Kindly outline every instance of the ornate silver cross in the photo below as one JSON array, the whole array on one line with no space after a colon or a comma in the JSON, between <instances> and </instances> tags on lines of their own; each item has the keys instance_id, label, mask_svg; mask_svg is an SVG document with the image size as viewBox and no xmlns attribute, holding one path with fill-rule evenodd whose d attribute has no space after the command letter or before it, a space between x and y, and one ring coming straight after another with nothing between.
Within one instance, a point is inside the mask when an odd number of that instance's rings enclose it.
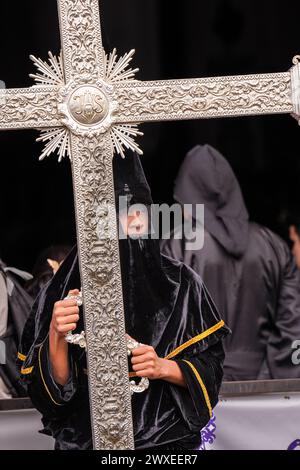
<instances>
[{"instance_id":1,"label":"ornate silver cross","mask_svg":"<svg viewBox=\"0 0 300 470\"><path fill-rule=\"evenodd\" d=\"M34 77L37 84L31 88L0 90L0 130L34 128L43 131L39 139L47 142L40 159L57 150L60 159L68 153L72 162L81 276L84 302L92 428L95 449L133 449L134 445L124 320L121 279L117 237L105 239L99 237L99 227L107 226L109 214L104 208L115 204L112 165L114 151L124 156L124 148L130 148L142 154L134 138L140 134L136 125L141 122L208 118L230 116L289 113L300 119L300 67L296 56L292 70L286 73L146 82L137 81L134 76L136 71L129 68L133 52L117 59L115 51L107 58L102 46L98 0L58 0L62 46L62 57L56 58L50 54L48 63L32 57L39 71Z\"/></svg>"}]
</instances>

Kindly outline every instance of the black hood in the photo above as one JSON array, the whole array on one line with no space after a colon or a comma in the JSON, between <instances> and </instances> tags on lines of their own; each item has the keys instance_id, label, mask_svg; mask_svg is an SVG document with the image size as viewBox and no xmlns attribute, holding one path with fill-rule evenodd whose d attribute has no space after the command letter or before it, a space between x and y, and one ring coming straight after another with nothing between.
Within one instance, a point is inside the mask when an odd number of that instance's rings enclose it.
<instances>
[{"instance_id":1,"label":"black hood","mask_svg":"<svg viewBox=\"0 0 300 470\"><path fill-rule=\"evenodd\" d=\"M248 239L249 217L239 184L227 160L215 149L209 145L202 146L198 145L187 154L178 174L175 184L174 195L175 200L182 204L205 204L205 210L204 224L206 229L222 246L228 253L236 257L243 255L247 246Z\"/></svg>"}]
</instances>

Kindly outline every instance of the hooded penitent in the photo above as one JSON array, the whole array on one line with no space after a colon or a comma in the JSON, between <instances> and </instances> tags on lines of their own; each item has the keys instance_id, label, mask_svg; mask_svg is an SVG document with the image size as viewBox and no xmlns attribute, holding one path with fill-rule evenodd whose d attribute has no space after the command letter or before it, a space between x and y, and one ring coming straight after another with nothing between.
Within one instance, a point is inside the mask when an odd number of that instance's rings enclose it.
<instances>
[{"instance_id":1,"label":"hooded penitent","mask_svg":"<svg viewBox=\"0 0 300 470\"><path fill-rule=\"evenodd\" d=\"M162 251L175 259L182 261L192 268L201 276L213 298L221 315L232 330L232 334L225 339L224 343L226 355L224 366L224 380L247 380L300 377L300 367L292 363L290 346L300 335L300 282L296 267L287 244L271 231L248 220L248 215L238 182L228 162L217 150L208 145L198 145L187 154L180 169L175 185L174 198L182 204L204 204L204 247L190 249L191 233L179 240L175 237L163 242ZM193 229L203 231L203 224L195 223Z\"/></svg>"},{"instance_id":2,"label":"hooded penitent","mask_svg":"<svg viewBox=\"0 0 300 470\"><path fill-rule=\"evenodd\" d=\"M239 184L227 160L215 149L209 145L202 146L198 145L189 152L184 160L179 172L175 183L174 196L175 200L182 204L193 204L193 208L197 204L204 204L205 208L205 228L225 249L229 253L237 257L243 254L247 246L248 238L248 224L249 216L243 198Z\"/></svg>"},{"instance_id":3,"label":"hooded penitent","mask_svg":"<svg viewBox=\"0 0 300 470\"><path fill-rule=\"evenodd\" d=\"M132 400L135 442L137 448L180 445L189 448L196 448L200 442L200 432L211 416L212 407L216 404L222 377L223 352L221 338L228 332L199 276L186 266L161 255L157 239L134 238L120 240L120 249L126 329L127 333L141 343L152 345L160 357L167 357L177 361L186 379L187 388L179 387L161 380L151 381L149 389L141 394L134 394ZM68 383L63 389L55 384L49 363L47 338L54 302L65 297L70 289L81 288L77 252L75 247L49 285L42 293L33 310L23 335L22 354L26 359L22 367L23 374L27 379L32 400L37 408L42 412L46 431L52 433L56 439L56 449L86 449L91 447L91 432L90 428L85 354L79 351L78 346L70 346L71 371L77 363L78 377L73 373ZM117 202L120 196L127 196L130 204L142 203L148 207L153 201L137 154L129 154L124 161L116 156L114 163L115 189ZM78 324L78 330L82 330L82 324Z\"/></svg>"}]
</instances>

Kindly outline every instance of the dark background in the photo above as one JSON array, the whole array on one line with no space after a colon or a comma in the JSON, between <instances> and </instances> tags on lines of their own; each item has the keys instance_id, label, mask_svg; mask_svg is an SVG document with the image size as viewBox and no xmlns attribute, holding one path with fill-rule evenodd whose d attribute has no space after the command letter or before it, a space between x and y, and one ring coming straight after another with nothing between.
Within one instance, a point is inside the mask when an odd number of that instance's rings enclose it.
<instances>
[{"instance_id":1,"label":"dark background","mask_svg":"<svg viewBox=\"0 0 300 470\"><path fill-rule=\"evenodd\" d=\"M293 56L300 52L299 18L300 2L263 0L258 1L222 0L172 2L164 0L102 0L103 11L102 20L111 46L123 53L133 48L137 50L133 65L140 67L139 79L146 80L287 71L290 67ZM252 219L262 223L287 237L285 221L286 214L298 211L300 164L298 145L300 138L300 129L290 116L266 116L143 125L144 136L140 141L145 153L143 160L146 173L152 188L155 202L172 202L173 181L186 152L197 143L209 143L217 147L230 161L239 179ZM70 169L68 161L59 164L54 156L41 163L37 161L43 145L35 143L36 131L0 132L0 252L5 262L30 270L39 251L52 243L74 243L75 233ZM35 70L29 58L31 53L46 60L48 50L58 54L60 46L56 0L27 0L21 3L2 0L0 26L0 78L9 88L33 85L28 75Z\"/></svg>"}]
</instances>

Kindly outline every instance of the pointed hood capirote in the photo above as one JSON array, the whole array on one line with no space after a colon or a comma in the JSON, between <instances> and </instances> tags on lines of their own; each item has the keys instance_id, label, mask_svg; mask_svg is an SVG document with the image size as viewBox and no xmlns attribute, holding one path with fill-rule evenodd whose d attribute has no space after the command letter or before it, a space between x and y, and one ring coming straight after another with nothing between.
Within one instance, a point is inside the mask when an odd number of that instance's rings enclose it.
<instances>
[{"instance_id":1,"label":"pointed hood capirote","mask_svg":"<svg viewBox=\"0 0 300 470\"><path fill-rule=\"evenodd\" d=\"M239 184L228 162L216 149L209 145L197 145L186 155L175 182L174 195L175 200L182 204L204 204L204 224L205 228L223 247L227 252L234 256L239 257L244 254L248 241L249 217Z\"/></svg>"},{"instance_id":2,"label":"pointed hood capirote","mask_svg":"<svg viewBox=\"0 0 300 470\"><path fill-rule=\"evenodd\" d=\"M195 350L203 353L211 347L219 347L221 338L227 334L229 330L221 319L208 293L199 276L185 265L161 254L158 239L142 238L119 240L122 277L126 332L137 341L154 347L159 357L179 357L182 352L192 355ZM142 448L178 439L178 428L184 424L187 438L199 443L199 430L207 423L207 410L204 406L198 417L191 412L194 408L194 399L185 389L183 396L178 387L174 388L162 380L153 381L145 394L134 394L132 400L136 448ZM27 370L34 366L39 348L47 336L54 303L64 297L68 291L81 286L79 271L77 250L74 248L50 283L37 300L23 335L23 353L27 358L23 366ZM141 203L149 207L152 201L150 190L138 156L130 153L125 160L115 158L114 165L115 193L118 207L118 196L129 196L131 204ZM189 411L184 413L185 402ZM212 388L215 397L217 388ZM82 329L82 323L77 330ZM191 369L185 373L191 374ZM191 388L194 382L191 378Z\"/></svg>"}]
</instances>

